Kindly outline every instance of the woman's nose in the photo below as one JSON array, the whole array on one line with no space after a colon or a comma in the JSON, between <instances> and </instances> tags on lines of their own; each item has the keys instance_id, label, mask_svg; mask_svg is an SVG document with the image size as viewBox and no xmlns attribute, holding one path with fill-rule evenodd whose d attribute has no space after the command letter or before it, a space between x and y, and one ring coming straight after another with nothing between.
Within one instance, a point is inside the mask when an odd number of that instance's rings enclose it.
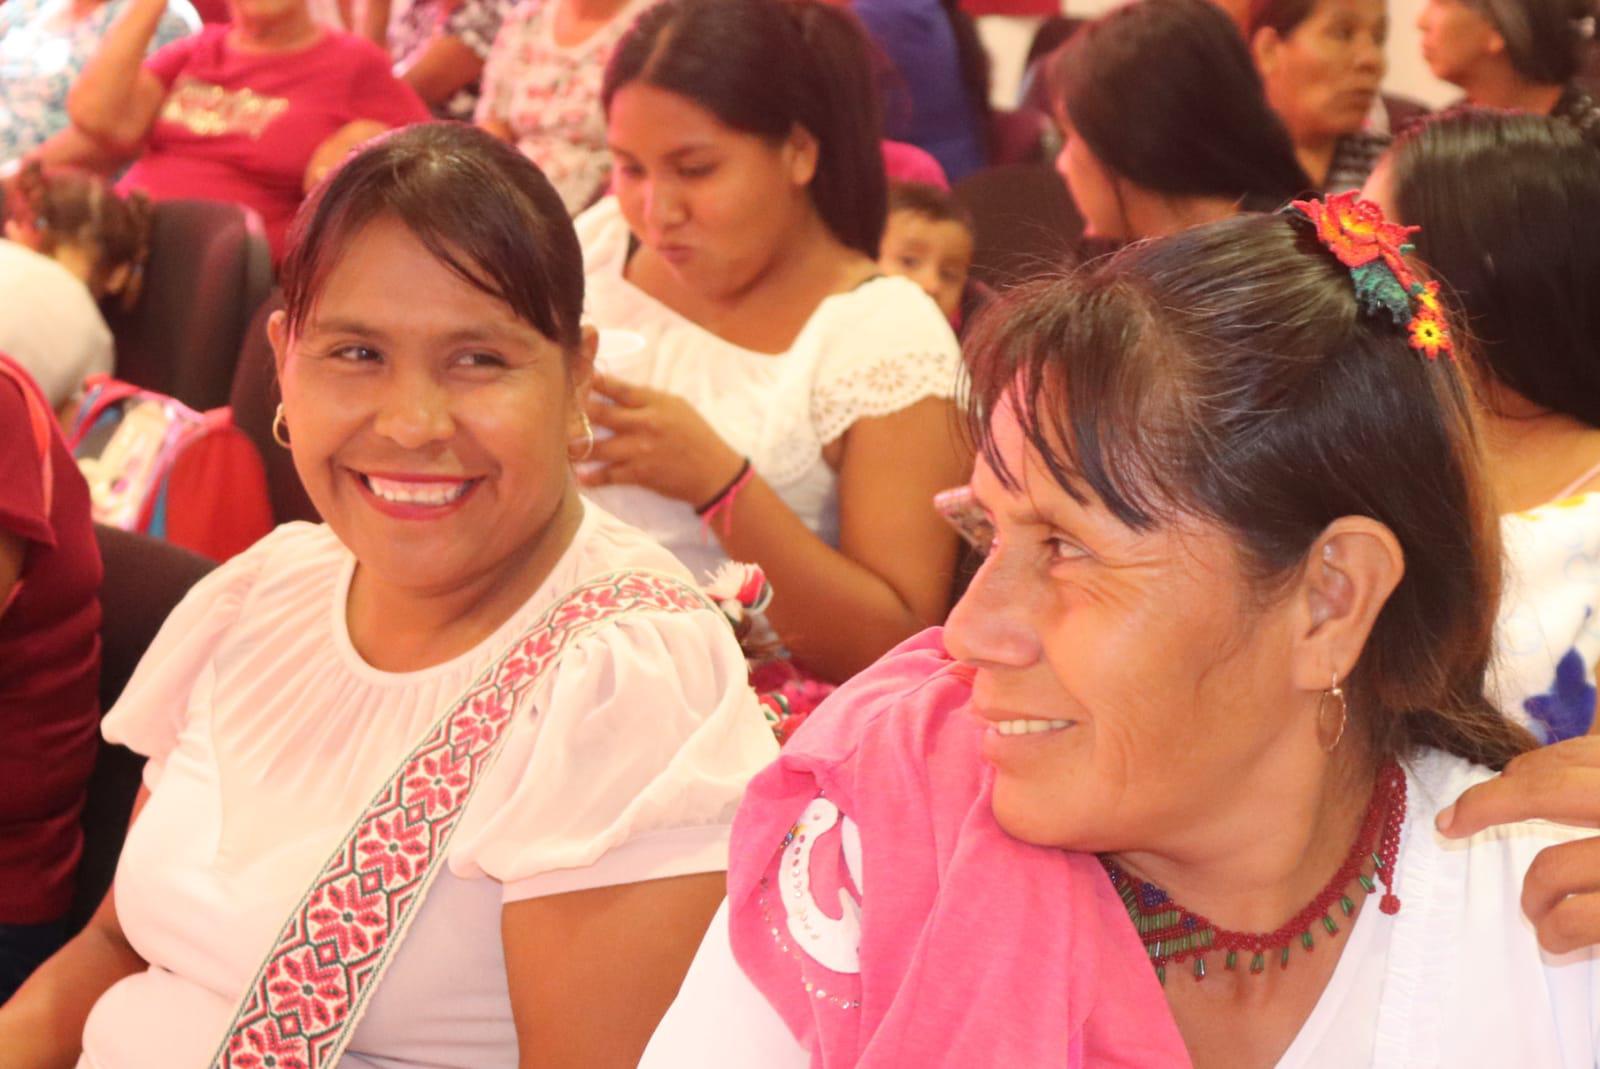
<instances>
[{"instance_id":1,"label":"woman's nose","mask_svg":"<svg viewBox=\"0 0 1600 1069\"><path fill-rule=\"evenodd\" d=\"M403 375L392 379L386 386L375 424L375 431L405 449L414 450L452 437L454 428L448 392L426 375Z\"/></svg>"},{"instance_id":2,"label":"woman's nose","mask_svg":"<svg viewBox=\"0 0 1600 1069\"><path fill-rule=\"evenodd\" d=\"M1033 664L1039 657L1039 643L1031 608L1028 582L1000 551L987 558L946 620L944 636L947 649L953 656L965 662L1000 667L1021 668Z\"/></svg>"}]
</instances>

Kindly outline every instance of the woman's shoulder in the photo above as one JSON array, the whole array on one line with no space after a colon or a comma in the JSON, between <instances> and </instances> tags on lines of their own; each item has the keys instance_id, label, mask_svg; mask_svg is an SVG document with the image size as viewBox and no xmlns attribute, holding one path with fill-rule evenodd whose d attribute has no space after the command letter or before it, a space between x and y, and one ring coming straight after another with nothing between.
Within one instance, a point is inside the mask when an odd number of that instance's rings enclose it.
<instances>
[{"instance_id":1,"label":"woman's shoulder","mask_svg":"<svg viewBox=\"0 0 1600 1069\"><path fill-rule=\"evenodd\" d=\"M1492 826L1463 840L1448 840L1436 833L1433 823L1438 813L1456 801L1464 791L1499 774L1493 770L1440 750L1423 749L1404 762L1407 771L1411 833L1442 855L1458 858L1459 863L1469 865L1475 874L1492 869L1499 870L1508 882L1501 888L1514 900L1520 897L1522 878L1533 859L1545 847L1594 836L1595 830L1540 820L1527 820ZM1481 879L1476 890L1480 892L1500 893Z\"/></svg>"},{"instance_id":2,"label":"woman's shoulder","mask_svg":"<svg viewBox=\"0 0 1600 1069\"><path fill-rule=\"evenodd\" d=\"M241 614L247 605L280 607L284 603L298 603L328 590L350 558L348 551L326 525L298 521L280 525L243 552L220 565L193 589L191 597L236 603Z\"/></svg>"},{"instance_id":3,"label":"woman's shoulder","mask_svg":"<svg viewBox=\"0 0 1600 1069\"><path fill-rule=\"evenodd\" d=\"M812 317L811 326L825 331L830 338L842 341L860 337L877 346L891 341L906 349L931 348L954 352L960 351L954 331L934 300L908 278L879 274L871 277L848 291L831 296L821 303Z\"/></svg>"},{"instance_id":4,"label":"woman's shoulder","mask_svg":"<svg viewBox=\"0 0 1600 1069\"><path fill-rule=\"evenodd\" d=\"M695 586L692 575L676 556L642 530L620 519L593 502L584 500L585 517L571 548L572 571L565 579L573 586L608 573L636 570L662 574Z\"/></svg>"}]
</instances>

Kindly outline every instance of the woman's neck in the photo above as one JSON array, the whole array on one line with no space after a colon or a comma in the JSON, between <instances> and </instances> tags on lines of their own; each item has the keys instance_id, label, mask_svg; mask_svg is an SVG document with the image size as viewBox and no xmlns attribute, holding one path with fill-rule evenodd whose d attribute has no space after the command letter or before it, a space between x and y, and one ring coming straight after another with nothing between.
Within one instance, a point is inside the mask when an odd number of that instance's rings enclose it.
<instances>
[{"instance_id":1,"label":"woman's neck","mask_svg":"<svg viewBox=\"0 0 1600 1069\"><path fill-rule=\"evenodd\" d=\"M569 489L552 517L525 550L501 564L444 589L417 589L387 580L358 565L351 582L346 609L347 629L353 646L367 663L382 671L397 672L415 671L442 664L473 649L516 613L541 586L572 541L583 518L583 507L575 489Z\"/></svg>"},{"instance_id":2,"label":"woman's neck","mask_svg":"<svg viewBox=\"0 0 1600 1069\"><path fill-rule=\"evenodd\" d=\"M1540 115L1549 115L1564 91L1565 86L1530 83L1524 79L1507 63L1487 64L1461 83L1468 101L1475 106L1519 111Z\"/></svg>"},{"instance_id":3,"label":"woman's neck","mask_svg":"<svg viewBox=\"0 0 1600 1069\"><path fill-rule=\"evenodd\" d=\"M1570 416L1539 407L1503 387L1491 386L1486 391L1486 402L1481 419L1487 472L1497 511L1501 513L1519 512L1546 504L1567 492L1576 480L1600 464L1600 431Z\"/></svg>"},{"instance_id":4,"label":"woman's neck","mask_svg":"<svg viewBox=\"0 0 1600 1069\"><path fill-rule=\"evenodd\" d=\"M1249 778L1248 788L1230 792L1202 823L1187 830L1182 842L1168 847L1118 854L1116 861L1133 876L1161 887L1180 905L1231 931L1269 932L1277 929L1315 899L1349 856L1376 783L1375 765L1348 736L1338 758Z\"/></svg>"},{"instance_id":5,"label":"woman's neck","mask_svg":"<svg viewBox=\"0 0 1600 1069\"><path fill-rule=\"evenodd\" d=\"M1321 188L1326 184L1327 176L1337 151L1339 137L1335 136L1295 141L1295 154L1301 166L1316 188Z\"/></svg>"},{"instance_id":6,"label":"woman's neck","mask_svg":"<svg viewBox=\"0 0 1600 1069\"><path fill-rule=\"evenodd\" d=\"M237 21L229 37L229 43L239 50L249 52L291 52L305 47L315 42L322 33L322 29L311 16L308 9L302 6L294 14L268 21Z\"/></svg>"},{"instance_id":7,"label":"woman's neck","mask_svg":"<svg viewBox=\"0 0 1600 1069\"><path fill-rule=\"evenodd\" d=\"M554 40L563 47L574 47L583 43L614 19L631 0L562 0L554 10Z\"/></svg>"},{"instance_id":8,"label":"woman's neck","mask_svg":"<svg viewBox=\"0 0 1600 1069\"><path fill-rule=\"evenodd\" d=\"M1162 237L1200 225L1232 217L1239 212L1238 200L1220 197L1183 197L1137 192L1126 198L1129 229L1135 239Z\"/></svg>"},{"instance_id":9,"label":"woman's neck","mask_svg":"<svg viewBox=\"0 0 1600 1069\"><path fill-rule=\"evenodd\" d=\"M777 243L758 272L738 289L713 295L689 289L659 257L636 258L626 274L630 280L680 314L733 345L761 353L779 354L788 350L821 301L834 294L851 289L873 273L877 266L862 254L840 242L813 210L800 215L792 229Z\"/></svg>"}]
</instances>

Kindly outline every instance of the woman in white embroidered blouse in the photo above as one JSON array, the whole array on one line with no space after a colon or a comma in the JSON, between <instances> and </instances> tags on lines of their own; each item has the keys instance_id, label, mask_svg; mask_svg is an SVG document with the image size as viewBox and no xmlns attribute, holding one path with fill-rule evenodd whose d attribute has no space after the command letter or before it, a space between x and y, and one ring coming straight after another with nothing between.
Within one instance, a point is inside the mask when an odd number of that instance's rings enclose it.
<instances>
[{"instance_id":1,"label":"woman in white embroidered blouse","mask_svg":"<svg viewBox=\"0 0 1600 1069\"><path fill-rule=\"evenodd\" d=\"M1420 351L1386 308L1365 305L1337 251L1359 246L1401 264L1396 231L1364 204L1348 214L1245 216L1132 247L1088 272L1012 294L970 358L979 461L971 486L994 536L988 557L944 629L907 644L826 702L746 794L733 839L728 904L640 1066L655 1069L695 1064L716 1013L716 1065L733 1069L796 1069L840 1048L872 1055L847 1064L896 1066L874 1036L932 1029L958 1043L985 1029L997 1050L1043 1035L1022 1065L1317 1069L1600 1065L1600 957L1593 948L1599 842L1583 831L1522 819L1535 815L1595 821L1593 747L1551 757L1493 707L1484 689L1499 578L1498 533L1480 466L1466 369L1446 354ZM1061 1007L1060 931L1072 918L1049 915L1069 881L1060 851L1094 853L1132 924L1121 933L1135 960L1149 956L1186 1052L1139 1059L1148 1035L1118 1036L1096 1026L1096 1004ZM962 860L1002 831L1012 837L989 878L960 882ZM955 1021L917 1015L949 982L963 992ZM858 783L872 802L857 825L845 799ZM826 785L832 816L815 819L815 785ZM1120 959L1106 951L1098 974L1116 977ZM914 971L927 952L945 971ZM963 820L929 824L944 809Z\"/></svg>"},{"instance_id":2,"label":"woman in white embroidered blouse","mask_svg":"<svg viewBox=\"0 0 1600 1069\"><path fill-rule=\"evenodd\" d=\"M603 86L616 193L577 221L589 282L589 316L603 328L626 328L643 344L626 357L602 353L590 416L607 433L584 476L595 500L657 537L698 573L730 557L761 563L777 592L770 620L802 668L826 680L840 681L946 611L957 544L929 504L934 493L964 479L969 464L951 419L960 363L957 341L936 305L907 279L878 277L874 260L886 212L886 185L865 40L849 14L806 0L669 0L645 13L616 49Z\"/></svg>"},{"instance_id":3,"label":"woman in white embroidered blouse","mask_svg":"<svg viewBox=\"0 0 1600 1069\"><path fill-rule=\"evenodd\" d=\"M1423 227L1416 239L1420 255L1460 303L1474 331L1472 353L1484 373L1481 394L1487 469L1500 513L1508 563L1493 693L1502 710L1547 743L1585 733L1595 728L1596 678L1600 671L1600 359L1600 149L1565 120L1529 114L1467 110L1446 115L1402 138L1368 183L1369 194L1404 222Z\"/></svg>"},{"instance_id":4,"label":"woman in white embroidered blouse","mask_svg":"<svg viewBox=\"0 0 1600 1069\"><path fill-rule=\"evenodd\" d=\"M556 192L522 155L469 126L410 127L350 160L301 214L298 246L283 270L288 308L270 323L285 398L278 427L327 526L287 525L211 575L176 609L105 724L106 736L150 757L113 892L88 927L0 1012L0 1063L121 1069L210 1066L226 1036L239 1036L230 1066L332 1064L295 1048L296 1037L337 1020L360 970L345 963L384 947L390 966L354 1007L343 1067L407 1064L483 1069L523 1066L633 1066L722 893L729 820L747 777L775 752L726 620L684 585L689 577L667 551L579 497L568 456L588 446L581 404L595 342L581 317L581 252ZM655 573L641 580L680 595L576 633L554 664L508 700L488 697L482 681L519 678L520 639L575 589L622 571ZM389 920L432 841L441 863L407 930ZM264 1018L240 1033L229 1022L266 961ZM354 828L357 862L307 897L320 870ZM392 775L403 810L357 821ZM496 722L504 724L493 764L466 760ZM268 957L292 916L309 947ZM435 807L464 806L448 828L420 822Z\"/></svg>"}]
</instances>

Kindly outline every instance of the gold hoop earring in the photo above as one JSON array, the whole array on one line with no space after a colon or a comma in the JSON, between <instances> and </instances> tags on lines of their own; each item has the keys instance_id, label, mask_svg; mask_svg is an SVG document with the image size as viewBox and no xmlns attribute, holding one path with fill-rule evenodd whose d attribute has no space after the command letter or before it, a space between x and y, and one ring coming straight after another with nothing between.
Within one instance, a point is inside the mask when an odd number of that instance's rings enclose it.
<instances>
[{"instance_id":1,"label":"gold hoop earring","mask_svg":"<svg viewBox=\"0 0 1600 1069\"><path fill-rule=\"evenodd\" d=\"M1339 706L1339 716L1338 727L1332 742L1323 748L1325 752L1331 754L1336 750L1344 734L1348 718L1348 706L1342 690L1339 685L1338 676L1334 674L1329 690L1323 692L1319 699L1317 714L1317 727L1320 736L1322 731L1323 713L1327 699L1331 697L1337 701Z\"/></svg>"},{"instance_id":2,"label":"gold hoop earring","mask_svg":"<svg viewBox=\"0 0 1600 1069\"><path fill-rule=\"evenodd\" d=\"M283 403L277 405L271 428L271 433L275 442L285 449L289 449L291 444L288 435L288 431Z\"/></svg>"},{"instance_id":3,"label":"gold hoop earring","mask_svg":"<svg viewBox=\"0 0 1600 1069\"><path fill-rule=\"evenodd\" d=\"M574 462L581 462L587 460L593 453L596 443L596 437L590 420L586 412L579 411L582 422L583 432L582 438L583 446L581 451L577 456L569 458Z\"/></svg>"}]
</instances>

